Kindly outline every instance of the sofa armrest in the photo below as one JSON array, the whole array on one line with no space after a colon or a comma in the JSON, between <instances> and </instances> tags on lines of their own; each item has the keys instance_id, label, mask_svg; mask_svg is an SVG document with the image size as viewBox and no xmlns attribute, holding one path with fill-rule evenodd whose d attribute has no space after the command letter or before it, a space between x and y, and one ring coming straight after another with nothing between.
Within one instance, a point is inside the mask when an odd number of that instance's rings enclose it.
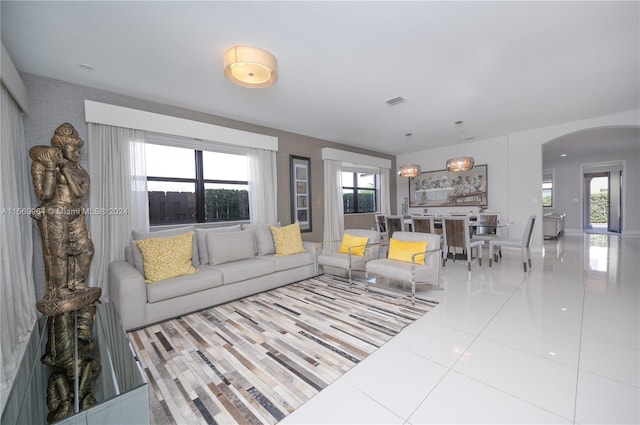
<instances>
[{"instance_id":1,"label":"sofa armrest","mask_svg":"<svg viewBox=\"0 0 640 425\"><path fill-rule=\"evenodd\" d=\"M314 267L313 272L314 276L318 276L318 269L317 258L318 254L317 250L318 244L314 242L303 241L303 245L305 249L306 252L311 254L313 255Z\"/></svg>"},{"instance_id":2,"label":"sofa armrest","mask_svg":"<svg viewBox=\"0 0 640 425\"><path fill-rule=\"evenodd\" d=\"M146 311L147 297L146 284L144 280L144 276L133 266L125 261L114 261L109 266L108 277L109 275L109 295L117 310L125 330L129 330L146 325Z\"/></svg>"}]
</instances>

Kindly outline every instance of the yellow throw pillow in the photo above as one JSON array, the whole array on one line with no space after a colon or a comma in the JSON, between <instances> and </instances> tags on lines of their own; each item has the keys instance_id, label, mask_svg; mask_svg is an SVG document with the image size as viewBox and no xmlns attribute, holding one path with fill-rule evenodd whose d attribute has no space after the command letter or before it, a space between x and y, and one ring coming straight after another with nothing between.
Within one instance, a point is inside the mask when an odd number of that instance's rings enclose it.
<instances>
[{"instance_id":1,"label":"yellow throw pillow","mask_svg":"<svg viewBox=\"0 0 640 425\"><path fill-rule=\"evenodd\" d=\"M298 253L304 253L305 251L301 237L299 223L297 220L295 223L290 225L281 227L269 226L274 240L275 250L275 255L288 255Z\"/></svg>"},{"instance_id":2,"label":"yellow throw pillow","mask_svg":"<svg viewBox=\"0 0 640 425\"><path fill-rule=\"evenodd\" d=\"M351 254L358 256L363 256L366 248L367 243L369 238L365 236L361 237L344 233L339 251L338 252L348 254L349 252L349 248L351 248Z\"/></svg>"},{"instance_id":3,"label":"yellow throw pillow","mask_svg":"<svg viewBox=\"0 0 640 425\"><path fill-rule=\"evenodd\" d=\"M194 273L197 270L191 264L194 232L192 231L183 234L169 237L159 238L152 238L135 241L142 254L145 282L150 283L182 275Z\"/></svg>"},{"instance_id":4,"label":"yellow throw pillow","mask_svg":"<svg viewBox=\"0 0 640 425\"><path fill-rule=\"evenodd\" d=\"M389 259L411 263L413 254L426 252L428 242L401 241L391 238L389 247L388 258ZM417 255L415 259L416 264L424 264L425 256L423 255Z\"/></svg>"}]
</instances>

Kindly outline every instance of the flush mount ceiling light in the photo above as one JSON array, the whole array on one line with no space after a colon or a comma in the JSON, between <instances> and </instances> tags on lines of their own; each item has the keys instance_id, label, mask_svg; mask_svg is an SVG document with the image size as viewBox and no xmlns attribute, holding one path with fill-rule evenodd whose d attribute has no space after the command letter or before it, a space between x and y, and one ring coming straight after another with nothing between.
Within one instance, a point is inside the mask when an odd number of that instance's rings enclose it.
<instances>
[{"instance_id":1,"label":"flush mount ceiling light","mask_svg":"<svg viewBox=\"0 0 640 425\"><path fill-rule=\"evenodd\" d=\"M473 157L465 156L461 156L448 159L446 163L446 167L447 171L458 172L463 171L467 171L472 169L474 165L474 161ZM455 124L460 128L461 134L461 138L463 142L471 138L472 137L465 139L463 129L463 121L456 121Z\"/></svg>"},{"instance_id":2,"label":"flush mount ceiling light","mask_svg":"<svg viewBox=\"0 0 640 425\"><path fill-rule=\"evenodd\" d=\"M230 48L223 55L225 75L234 83L241 86L251 88L259 88L268 87L275 83L277 79L277 60L272 54L265 50L252 46L238 45Z\"/></svg>"}]
</instances>

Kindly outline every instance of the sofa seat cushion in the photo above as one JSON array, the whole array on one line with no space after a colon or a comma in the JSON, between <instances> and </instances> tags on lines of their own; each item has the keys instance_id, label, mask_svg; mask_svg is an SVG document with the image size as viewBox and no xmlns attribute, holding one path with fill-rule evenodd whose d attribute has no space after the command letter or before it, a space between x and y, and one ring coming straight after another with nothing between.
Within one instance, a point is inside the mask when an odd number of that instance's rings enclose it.
<instances>
[{"instance_id":1,"label":"sofa seat cushion","mask_svg":"<svg viewBox=\"0 0 640 425\"><path fill-rule=\"evenodd\" d=\"M293 254L281 256L279 255L268 255L262 256L259 258L266 260L272 261L275 265L275 271L279 271L288 270L314 264L314 255L308 252Z\"/></svg>"},{"instance_id":2,"label":"sofa seat cushion","mask_svg":"<svg viewBox=\"0 0 640 425\"><path fill-rule=\"evenodd\" d=\"M146 285L148 302L152 303L178 297L223 285L223 273L209 266L200 266L198 271L195 273L172 278L156 282L152 284Z\"/></svg>"},{"instance_id":3,"label":"sofa seat cushion","mask_svg":"<svg viewBox=\"0 0 640 425\"><path fill-rule=\"evenodd\" d=\"M223 276L223 282L225 285L258 277L270 274L275 272L275 265L272 261L255 258L226 263L214 266L214 269L221 272Z\"/></svg>"}]
</instances>

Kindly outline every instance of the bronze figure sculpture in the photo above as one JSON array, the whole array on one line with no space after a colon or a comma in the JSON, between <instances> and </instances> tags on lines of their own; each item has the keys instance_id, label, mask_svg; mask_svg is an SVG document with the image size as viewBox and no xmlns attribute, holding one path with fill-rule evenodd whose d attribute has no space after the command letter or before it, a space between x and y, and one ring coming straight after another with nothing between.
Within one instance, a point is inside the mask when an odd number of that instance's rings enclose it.
<instances>
[{"instance_id":1,"label":"bronze figure sculpture","mask_svg":"<svg viewBox=\"0 0 640 425\"><path fill-rule=\"evenodd\" d=\"M37 309L48 317L47 325L48 337L46 352L41 359L43 363L54 368L49 378L47 392L48 422L55 422L97 403L90 389L100 373L100 363L93 358L93 323L102 289L88 286L87 281L90 263L94 253L94 247L86 226L85 211L82 199L89 191L90 183L89 173L77 162L84 143L71 123L64 123L57 128L51 140L51 146L35 146L28 151L32 161L31 171L35 193L42 202L32 213L32 218L36 220L41 234L45 267L46 285L44 298L37 302Z\"/></svg>"}]
</instances>

